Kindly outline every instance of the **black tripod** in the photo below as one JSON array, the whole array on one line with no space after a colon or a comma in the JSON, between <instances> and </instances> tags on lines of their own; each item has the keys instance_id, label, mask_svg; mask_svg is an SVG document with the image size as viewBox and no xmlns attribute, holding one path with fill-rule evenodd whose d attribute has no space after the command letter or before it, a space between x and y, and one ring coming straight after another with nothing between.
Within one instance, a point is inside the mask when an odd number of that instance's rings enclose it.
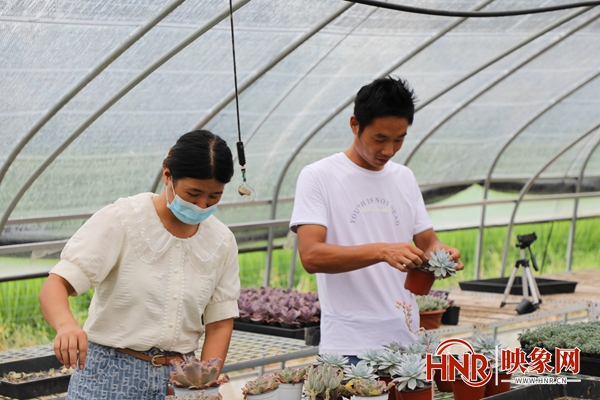
<instances>
[{"instance_id":1,"label":"black tripod","mask_svg":"<svg viewBox=\"0 0 600 400\"><path fill-rule=\"evenodd\" d=\"M534 256L531 250L530 246L537 238L535 231L531 234L525 235L517 235L518 242L515 247L520 248L521 257L516 263L511 274L504 293L504 298L500 306L503 307L508 304L506 301L516 277L519 266L522 266L522 286L523 298L516 308L517 314L525 314L533 312L539 308L539 304L542 302L537 284L530 268L529 261L526 257L524 249L528 249L531 259L531 263L536 271L538 271L538 267ZM528 299L530 290L533 302Z\"/></svg>"}]
</instances>

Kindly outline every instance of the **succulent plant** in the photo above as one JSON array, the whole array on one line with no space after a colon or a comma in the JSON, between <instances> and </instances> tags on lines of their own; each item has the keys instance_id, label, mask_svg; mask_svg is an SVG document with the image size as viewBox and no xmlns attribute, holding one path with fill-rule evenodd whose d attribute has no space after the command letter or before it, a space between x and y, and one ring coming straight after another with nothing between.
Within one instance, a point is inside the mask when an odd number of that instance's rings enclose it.
<instances>
[{"instance_id":1,"label":"succulent plant","mask_svg":"<svg viewBox=\"0 0 600 400\"><path fill-rule=\"evenodd\" d=\"M341 355L335 354L323 354L316 357L317 361L323 364L328 364L336 367L342 371L349 362L348 358Z\"/></svg>"},{"instance_id":2,"label":"succulent plant","mask_svg":"<svg viewBox=\"0 0 600 400\"><path fill-rule=\"evenodd\" d=\"M376 370L378 371L381 360L383 356L383 351L378 349L366 349L358 356L360 359ZM393 352L394 350L389 349Z\"/></svg>"},{"instance_id":3,"label":"succulent plant","mask_svg":"<svg viewBox=\"0 0 600 400\"><path fill-rule=\"evenodd\" d=\"M382 375L391 375L393 370L398 364L402 362L403 358L403 353L390 351L386 351L382 353L379 365L379 369Z\"/></svg>"},{"instance_id":4,"label":"succulent plant","mask_svg":"<svg viewBox=\"0 0 600 400\"><path fill-rule=\"evenodd\" d=\"M441 342L441 339L434 333L426 331L419 331L417 338L415 342L421 345L425 348L427 352L433 353Z\"/></svg>"},{"instance_id":5,"label":"succulent plant","mask_svg":"<svg viewBox=\"0 0 600 400\"><path fill-rule=\"evenodd\" d=\"M455 276L456 272L455 268L458 264L450 259L449 253L445 249L441 248L435 252L430 252L430 259L428 263L427 269L432 273L433 273L436 279L442 279L448 276Z\"/></svg>"},{"instance_id":6,"label":"succulent plant","mask_svg":"<svg viewBox=\"0 0 600 400\"><path fill-rule=\"evenodd\" d=\"M288 368L277 371L274 374L281 383L298 383L303 381L306 379L307 369L306 367L302 367L298 368Z\"/></svg>"},{"instance_id":7,"label":"succulent plant","mask_svg":"<svg viewBox=\"0 0 600 400\"><path fill-rule=\"evenodd\" d=\"M426 360L419 355L413 354L404 354L402 357L402 361L392 372L392 376L395 377L392 382L397 382L397 388L400 392L405 389L412 390L423 388L431 385L431 382L426 380Z\"/></svg>"},{"instance_id":8,"label":"succulent plant","mask_svg":"<svg viewBox=\"0 0 600 400\"><path fill-rule=\"evenodd\" d=\"M420 312L424 311L428 311L441 310L448 308L448 302L443 299L429 295L418 295L415 296Z\"/></svg>"},{"instance_id":9,"label":"succulent plant","mask_svg":"<svg viewBox=\"0 0 600 400\"><path fill-rule=\"evenodd\" d=\"M327 363L320 365L311 367L308 369L307 378L304 385L304 391L310 400L315 400L319 399L328 400L332 398L343 386L341 383L343 379L343 372L337 367Z\"/></svg>"},{"instance_id":10,"label":"succulent plant","mask_svg":"<svg viewBox=\"0 0 600 400\"><path fill-rule=\"evenodd\" d=\"M275 390L279 387L280 383L277 377L271 374L267 374L259 377L253 380L246 382L244 387L241 389L245 399L248 395L253 395L265 393Z\"/></svg>"},{"instance_id":11,"label":"succulent plant","mask_svg":"<svg viewBox=\"0 0 600 400\"><path fill-rule=\"evenodd\" d=\"M429 294L429 295L446 300L448 303L450 308L451 307L454 305L454 300L449 299L449 293L444 291L438 290L431 290Z\"/></svg>"},{"instance_id":12,"label":"succulent plant","mask_svg":"<svg viewBox=\"0 0 600 400\"><path fill-rule=\"evenodd\" d=\"M348 366L344 368L344 378L347 380L364 380L375 379L378 377L375 373L376 370L371 366L364 360L360 360L357 364Z\"/></svg>"},{"instance_id":13,"label":"succulent plant","mask_svg":"<svg viewBox=\"0 0 600 400\"><path fill-rule=\"evenodd\" d=\"M360 379L351 381L352 384L351 387L355 395L363 396L367 397L380 395L388 392L395 385L392 381L389 384L382 381L377 380L373 379Z\"/></svg>"},{"instance_id":14,"label":"succulent plant","mask_svg":"<svg viewBox=\"0 0 600 400\"><path fill-rule=\"evenodd\" d=\"M175 371L171 372L169 379L175 386L182 387L187 387L191 389L202 389L210 387L217 386L229 381L228 375L224 375L222 379L218 379L220 366L222 361L220 358L213 358L207 361L199 360L193 355L187 358L186 362L181 363L177 361L173 361Z\"/></svg>"},{"instance_id":15,"label":"succulent plant","mask_svg":"<svg viewBox=\"0 0 600 400\"><path fill-rule=\"evenodd\" d=\"M479 353L484 355L489 361L494 362L496 358L496 349L498 349L498 360L501 356L501 350L508 347L503 346L499 339L489 336L481 335L477 335L470 341L472 346L475 353Z\"/></svg>"},{"instance_id":16,"label":"succulent plant","mask_svg":"<svg viewBox=\"0 0 600 400\"><path fill-rule=\"evenodd\" d=\"M387 345L384 345L383 347L388 350L394 352L400 352L402 353L406 351L406 346L399 342L392 342Z\"/></svg>"},{"instance_id":17,"label":"succulent plant","mask_svg":"<svg viewBox=\"0 0 600 400\"><path fill-rule=\"evenodd\" d=\"M264 323L276 322L297 327L312 323L317 323L320 319L320 306L317 293L305 293L294 290L288 289L265 287L259 288L243 288L238 299L238 306L240 318L252 320L253 322Z\"/></svg>"}]
</instances>

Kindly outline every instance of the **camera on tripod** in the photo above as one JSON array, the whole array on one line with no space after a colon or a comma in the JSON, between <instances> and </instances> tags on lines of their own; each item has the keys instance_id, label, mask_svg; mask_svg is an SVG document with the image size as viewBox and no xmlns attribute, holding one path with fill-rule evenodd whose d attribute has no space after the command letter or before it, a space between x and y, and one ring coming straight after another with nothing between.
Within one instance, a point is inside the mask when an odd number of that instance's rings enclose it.
<instances>
[{"instance_id":1,"label":"camera on tripod","mask_svg":"<svg viewBox=\"0 0 600 400\"><path fill-rule=\"evenodd\" d=\"M524 249L525 248L529 247L537 238L536 232L532 232L534 233L523 235L517 235L517 239L519 243L516 244L516 247Z\"/></svg>"},{"instance_id":2,"label":"camera on tripod","mask_svg":"<svg viewBox=\"0 0 600 400\"><path fill-rule=\"evenodd\" d=\"M517 235L518 242L515 246L520 249L521 257L515 264L515 266L509 278L504 294L504 298L500 306L503 307L507 304L507 299L515 280L518 268L522 266L522 274L521 283L523 295L523 299L518 305L516 309L518 314L524 314L533 312L538 309L541 302L540 294L534 277L530 269L530 263L526 256L525 250L528 249L531 260L531 266L538 272L538 266L530 246L537 238L536 232L524 235ZM533 300L532 302L528 298L530 292Z\"/></svg>"}]
</instances>

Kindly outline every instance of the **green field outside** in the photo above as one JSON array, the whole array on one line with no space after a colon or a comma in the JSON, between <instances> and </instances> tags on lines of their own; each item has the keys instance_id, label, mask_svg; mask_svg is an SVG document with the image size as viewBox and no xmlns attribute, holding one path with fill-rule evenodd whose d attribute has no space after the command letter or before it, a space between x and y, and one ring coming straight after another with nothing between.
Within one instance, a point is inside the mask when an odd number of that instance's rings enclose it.
<instances>
[{"instance_id":1,"label":"green field outside","mask_svg":"<svg viewBox=\"0 0 600 400\"><path fill-rule=\"evenodd\" d=\"M53 340L54 332L42 318L37 297L44 278L0 283L0 351L48 343ZM531 247L543 274L557 273L565 270L566 249L569 227L569 221L529 224L515 227L513 235L536 232L538 239ZM597 248L597 244L600 240L600 218L578 220L573 260L573 270L580 270L600 267L600 253ZM474 264L477 229L459 231L439 232L442 241L461 250L465 270L459 273L458 279L448 279L436 282L434 289L457 285L458 281L474 279ZM506 233L506 227L486 228L481 278L499 277L502 254ZM264 275L265 252L240 254L240 274L243 287L254 287L263 285ZM271 278L271 286L286 287L288 283L291 250L275 250ZM315 275L306 274L299 262L292 287L302 291L316 291ZM82 323L86 319L88 305L91 298L91 291L81 296L71 299L71 307L78 320ZM33 263L28 259L0 259L0 265L18 266ZM520 256L518 250L512 246L509 253L508 272ZM56 260L42 259L33 262L44 267L54 264Z\"/></svg>"}]
</instances>

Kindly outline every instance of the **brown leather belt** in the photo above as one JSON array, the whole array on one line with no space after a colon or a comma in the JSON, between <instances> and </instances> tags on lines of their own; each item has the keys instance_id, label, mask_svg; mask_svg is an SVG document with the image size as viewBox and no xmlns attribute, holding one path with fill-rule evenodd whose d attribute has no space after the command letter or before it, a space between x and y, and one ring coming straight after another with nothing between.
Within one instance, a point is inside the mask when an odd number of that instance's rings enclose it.
<instances>
[{"instance_id":1,"label":"brown leather belt","mask_svg":"<svg viewBox=\"0 0 600 400\"><path fill-rule=\"evenodd\" d=\"M169 365L174 361L177 361L181 363L185 362L184 356L180 354L168 355L163 354L159 353L152 356L127 348L117 348L116 350L121 352L146 361L150 362L153 366L158 367Z\"/></svg>"}]
</instances>

